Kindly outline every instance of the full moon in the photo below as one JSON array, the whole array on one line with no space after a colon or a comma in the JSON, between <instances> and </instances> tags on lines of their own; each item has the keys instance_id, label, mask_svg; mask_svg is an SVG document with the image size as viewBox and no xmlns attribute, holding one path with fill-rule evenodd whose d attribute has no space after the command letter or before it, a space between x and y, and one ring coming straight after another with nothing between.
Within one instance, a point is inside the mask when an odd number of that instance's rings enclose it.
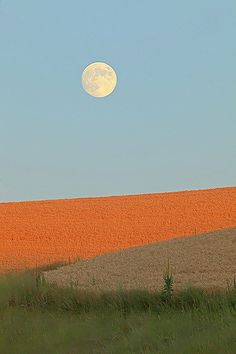
<instances>
[{"instance_id":1,"label":"full moon","mask_svg":"<svg viewBox=\"0 0 236 354\"><path fill-rule=\"evenodd\" d=\"M82 76L82 85L85 91L90 95L98 98L105 97L111 94L114 90L116 86L117 82L117 76L113 68L107 64L103 62L96 62L87 66L84 70Z\"/></svg>"}]
</instances>

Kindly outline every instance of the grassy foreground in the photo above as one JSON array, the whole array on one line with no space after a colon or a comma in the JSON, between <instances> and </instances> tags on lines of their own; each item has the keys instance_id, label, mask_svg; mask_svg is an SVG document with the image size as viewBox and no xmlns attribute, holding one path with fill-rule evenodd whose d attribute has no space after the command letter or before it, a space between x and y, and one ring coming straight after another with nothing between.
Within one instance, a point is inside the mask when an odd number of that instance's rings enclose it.
<instances>
[{"instance_id":1,"label":"grassy foreground","mask_svg":"<svg viewBox=\"0 0 236 354\"><path fill-rule=\"evenodd\" d=\"M56 265L27 271L9 274L0 278L0 354L84 354L92 353L113 354L151 353L160 354L201 354L205 353L218 354L236 354L236 286L235 282L224 291L209 292L189 287L177 293L173 292L173 277L168 268L163 277L163 290L152 294L145 290L108 292L98 295L76 289L72 286L67 288L59 288L55 285L48 285L41 274L42 270L55 268Z\"/></svg>"}]
</instances>

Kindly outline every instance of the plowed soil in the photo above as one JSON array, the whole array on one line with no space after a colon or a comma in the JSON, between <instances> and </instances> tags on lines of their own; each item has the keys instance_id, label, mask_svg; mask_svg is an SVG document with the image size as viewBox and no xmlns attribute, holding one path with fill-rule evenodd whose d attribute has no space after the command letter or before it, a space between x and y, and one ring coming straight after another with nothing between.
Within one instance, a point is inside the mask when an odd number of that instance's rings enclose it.
<instances>
[{"instance_id":1,"label":"plowed soil","mask_svg":"<svg viewBox=\"0 0 236 354\"><path fill-rule=\"evenodd\" d=\"M82 259L87 259L110 252L169 239L179 236L187 236L236 226L236 187L154 194L73 199L42 201L0 203L0 272L5 273L12 270L19 270L61 261L73 260L78 257Z\"/></svg>"},{"instance_id":2,"label":"plowed soil","mask_svg":"<svg viewBox=\"0 0 236 354\"><path fill-rule=\"evenodd\" d=\"M118 289L120 285L125 289L146 289L150 291L160 290L163 285L163 274L166 270L169 258L170 269L173 275L174 283L174 289L180 289L191 283L192 286L209 289L227 289L228 283L232 288L234 276L236 279L236 228L221 230L206 234L196 235L189 237L183 237L142 246L132 247L125 250L100 256L87 260L78 262L68 266L64 266L52 271L43 272L46 280L50 283L55 282L58 286L69 287L71 281L78 282L77 288L97 292Z\"/></svg>"}]
</instances>

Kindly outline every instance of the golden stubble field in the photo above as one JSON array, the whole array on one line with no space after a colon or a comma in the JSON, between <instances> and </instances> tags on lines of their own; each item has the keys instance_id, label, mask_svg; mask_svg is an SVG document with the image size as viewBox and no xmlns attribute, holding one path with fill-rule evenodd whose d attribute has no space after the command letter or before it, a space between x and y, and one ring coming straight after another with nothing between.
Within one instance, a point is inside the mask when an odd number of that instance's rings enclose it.
<instances>
[{"instance_id":1,"label":"golden stubble field","mask_svg":"<svg viewBox=\"0 0 236 354\"><path fill-rule=\"evenodd\" d=\"M97 256L135 246L139 246L173 238L180 236L187 236L236 226L236 187L229 187L204 190L123 196L40 201L0 203L0 273L5 273L12 270L20 270L56 262L72 260L78 257L85 260Z\"/></svg>"},{"instance_id":2,"label":"golden stubble field","mask_svg":"<svg viewBox=\"0 0 236 354\"><path fill-rule=\"evenodd\" d=\"M168 261L174 278L174 289L180 289L191 283L192 286L208 289L226 289L229 284L232 288L234 276L236 279L236 228L220 230L205 234L196 235L189 237L179 237L174 239L146 245L133 247L124 250L111 253L78 262L73 264L60 267L54 270L43 272L46 280L50 283L55 282L58 286L69 287L72 280L78 288L95 292L111 290L117 290L121 286L126 289L146 289L150 291L160 290L163 285L163 274L166 270Z\"/></svg>"}]
</instances>

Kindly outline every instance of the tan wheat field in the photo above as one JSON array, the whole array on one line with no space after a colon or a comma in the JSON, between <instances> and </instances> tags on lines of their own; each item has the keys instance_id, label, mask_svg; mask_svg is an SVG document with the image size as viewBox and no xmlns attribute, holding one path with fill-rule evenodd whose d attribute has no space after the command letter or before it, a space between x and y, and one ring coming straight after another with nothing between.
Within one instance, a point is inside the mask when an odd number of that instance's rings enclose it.
<instances>
[{"instance_id":1,"label":"tan wheat field","mask_svg":"<svg viewBox=\"0 0 236 354\"><path fill-rule=\"evenodd\" d=\"M152 291L160 289L163 284L163 274L166 268L168 258L174 279L174 288L178 289L182 288L191 283L192 286L210 289L222 288L227 289L227 281L231 287L236 276L236 228L230 228L216 231L206 234L197 235L189 237L183 237L142 246L134 247L125 250L96 257L92 259L85 260L50 271L43 272L46 280L50 283L54 282L60 286L69 286L73 282L77 283L77 287L81 289L97 291L104 290L113 290L118 289L119 285L126 289L139 289L143 288Z\"/></svg>"}]
</instances>

